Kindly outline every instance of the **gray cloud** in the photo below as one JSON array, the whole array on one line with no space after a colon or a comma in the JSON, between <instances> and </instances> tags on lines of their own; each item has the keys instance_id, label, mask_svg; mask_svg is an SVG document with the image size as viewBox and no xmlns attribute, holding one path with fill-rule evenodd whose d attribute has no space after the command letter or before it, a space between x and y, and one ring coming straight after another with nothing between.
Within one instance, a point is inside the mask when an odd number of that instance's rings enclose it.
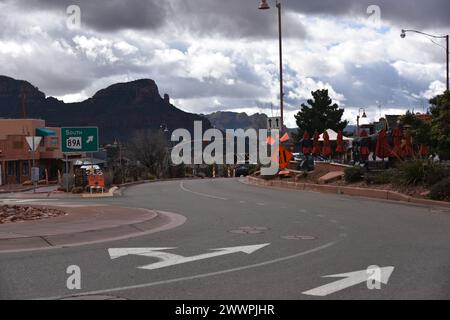
<instances>
[{"instance_id":1,"label":"gray cloud","mask_svg":"<svg viewBox=\"0 0 450 320\"><path fill-rule=\"evenodd\" d=\"M82 8L82 21L98 31L115 31L123 29L150 30L165 28L186 29L195 34L215 33L228 37L259 37L264 38L275 37L277 33L276 13L274 9L262 12L258 8L259 0L168 0L164 1L154 0L105 0L101 1L83 0L0 0L2 2L14 3L26 10L56 10L64 14L68 5L77 4ZM448 16L450 9L450 1L446 0L345 0L316 0L312 1L282 0L284 9L288 12L294 12L306 14L337 16L354 16L367 17L366 9L371 5L378 5L381 9L382 18L400 26L416 28L449 27L450 23ZM301 21L293 19L287 15L284 24L295 30L295 37L302 37L306 35ZM271 1L274 8L275 1Z\"/></svg>"},{"instance_id":2,"label":"gray cloud","mask_svg":"<svg viewBox=\"0 0 450 320\"><path fill-rule=\"evenodd\" d=\"M163 91L168 91L175 99L205 99L219 97L222 102L234 108L252 106L259 99L266 99L270 89L262 85L265 81L243 57L232 58L237 70L231 77L237 81L235 85L224 85L223 79L207 79L203 81L174 75L175 64L161 62L161 66L149 66L148 62L153 55L154 48L144 42L150 39L159 40L170 48L176 48L184 52L203 37L214 37L228 41L233 52L233 44L242 44L247 39L273 38L277 36L276 9L263 12L257 9L260 0L103 0L0 0L0 4L7 3L15 8L10 14L25 17L34 13L50 11L61 15L61 20L43 31L49 36L39 45L33 36L20 35L20 25L13 24L14 17L0 21L0 40L19 39L30 40L38 49L31 56L23 55L11 60L10 56L5 54L1 73L28 80L48 94L60 96L85 90L87 94L93 94L95 90L126 78L154 78ZM366 8L371 4L380 5L382 18L399 27L416 28L450 27L450 0L377 0L282 0L286 12L307 14L311 16L344 17L366 16ZM344 72L333 78L315 77L314 80L331 84L335 91L344 95L346 99L345 103L350 107L362 106L377 101L387 105L408 107L411 102L404 91L419 93L428 87L429 83L404 78L388 63L382 62L364 65L359 68L349 65ZM79 32L79 36L124 40L139 49L135 55L122 55L116 52L118 60L103 65L100 60L90 59L83 50L77 48L73 39ZM66 7L72 4L79 4L82 10L82 22L86 27L76 33L67 31L63 25ZM286 13L284 22L287 36L301 38L315 35L305 35L304 22ZM53 40L66 40L71 49L76 49L74 55L52 50ZM126 29L139 30L129 39L120 31ZM299 106L304 100L288 100L291 109ZM6 17L7 13L0 12L0 18ZM324 62L323 69L331 68ZM298 86L300 82L294 82L292 86ZM293 78L302 76L292 73ZM357 81L363 85L354 86Z\"/></svg>"},{"instance_id":3,"label":"gray cloud","mask_svg":"<svg viewBox=\"0 0 450 320\"><path fill-rule=\"evenodd\" d=\"M201 33L217 32L223 35L231 37L275 37L277 33L276 13L274 9L275 1L270 1L272 5L272 10L261 12L258 8L259 0L229 0L225 1L213 0L172 0L172 17L176 23L185 28L189 28L192 32ZM442 27L450 26L449 14L450 10L450 0L395 0L316 0L312 1L282 0L284 11L317 15L327 15L331 17L368 17L367 8L371 5L378 5L381 10L381 18L400 26L419 28ZM295 37L305 37L306 35L301 21L295 20L286 14L284 24L295 31Z\"/></svg>"},{"instance_id":4,"label":"gray cloud","mask_svg":"<svg viewBox=\"0 0 450 320\"><path fill-rule=\"evenodd\" d=\"M17 0L19 1L3 0L6 2L13 3L24 10L39 11L51 10L62 13L60 15L66 15L66 8L70 5L78 5L81 9L82 22L90 26L98 31L106 32L127 29L141 30L146 29L156 29L162 26L166 22L167 16L168 4L166 1L148 0L106 0L102 1L84 0Z\"/></svg>"},{"instance_id":5,"label":"gray cloud","mask_svg":"<svg viewBox=\"0 0 450 320\"><path fill-rule=\"evenodd\" d=\"M397 24L406 24L410 26L421 27L446 27L450 26L449 11L450 13L450 1L446 0L373 0L324 0L306 1L286 0L286 7L291 10L302 13L311 14L342 15L348 15L365 16L367 8L371 5L378 5L381 10L381 17Z\"/></svg>"}]
</instances>

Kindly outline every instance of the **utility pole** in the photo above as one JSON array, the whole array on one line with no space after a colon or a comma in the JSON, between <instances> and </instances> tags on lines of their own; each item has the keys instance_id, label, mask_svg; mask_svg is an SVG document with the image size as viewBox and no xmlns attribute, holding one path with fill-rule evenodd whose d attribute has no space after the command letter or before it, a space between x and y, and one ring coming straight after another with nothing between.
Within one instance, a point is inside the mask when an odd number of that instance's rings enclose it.
<instances>
[{"instance_id":1,"label":"utility pole","mask_svg":"<svg viewBox=\"0 0 450 320\"><path fill-rule=\"evenodd\" d=\"M279 68L280 76L280 100L281 122L281 131L283 131L284 125L284 95L283 74L283 58L282 37L282 20L281 1L277 0L278 15L279 43L279 56L280 64Z\"/></svg>"},{"instance_id":2,"label":"utility pole","mask_svg":"<svg viewBox=\"0 0 450 320\"><path fill-rule=\"evenodd\" d=\"M450 91L450 87L449 72L449 57L450 53L449 50L449 35L446 35L446 49L447 67L447 91Z\"/></svg>"},{"instance_id":3,"label":"utility pole","mask_svg":"<svg viewBox=\"0 0 450 320\"><path fill-rule=\"evenodd\" d=\"M36 174L35 169L35 152L36 148L35 143L36 143L35 138L33 135L32 148L32 155L33 179L33 193L36 193L37 183L35 175Z\"/></svg>"},{"instance_id":4,"label":"utility pole","mask_svg":"<svg viewBox=\"0 0 450 320\"><path fill-rule=\"evenodd\" d=\"M122 151L122 145L120 141L119 142L119 157L121 172L121 181L123 185L124 183L124 172L123 168Z\"/></svg>"},{"instance_id":5,"label":"utility pole","mask_svg":"<svg viewBox=\"0 0 450 320\"><path fill-rule=\"evenodd\" d=\"M27 113L26 96L26 90L22 84L22 100L21 98L22 115L23 119L26 119L27 117Z\"/></svg>"},{"instance_id":6,"label":"utility pole","mask_svg":"<svg viewBox=\"0 0 450 320\"><path fill-rule=\"evenodd\" d=\"M281 127L281 132L284 127L284 95L283 72L283 50L282 45L283 47L282 36L282 7L281 0L276 0L276 6L278 10L278 22L279 44L279 58L280 66L279 64L280 88L280 105ZM268 0L261 0L259 8L261 10L266 10L270 9L270 5L268 4Z\"/></svg>"}]
</instances>

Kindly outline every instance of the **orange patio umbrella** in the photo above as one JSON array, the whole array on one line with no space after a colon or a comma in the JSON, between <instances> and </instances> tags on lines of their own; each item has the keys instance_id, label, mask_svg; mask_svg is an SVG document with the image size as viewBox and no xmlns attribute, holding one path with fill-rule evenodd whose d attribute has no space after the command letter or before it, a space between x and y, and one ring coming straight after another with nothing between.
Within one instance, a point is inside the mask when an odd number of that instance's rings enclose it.
<instances>
[{"instance_id":1,"label":"orange patio umbrella","mask_svg":"<svg viewBox=\"0 0 450 320\"><path fill-rule=\"evenodd\" d=\"M379 133L377 141L376 150L376 156L383 159L387 158L391 156L392 152L388 143L388 139L386 129L382 129Z\"/></svg>"},{"instance_id":2,"label":"orange patio umbrella","mask_svg":"<svg viewBox=\"0 0 450 320\"><path fill-rule=\"evenodd\" d=\"M323 140L324 140L323 144L323 148L322 153L323 157L327 158L331 156L332 152L331 147L329 135L327 131L325 131L323 135Z\"/></svg>"},{"instance_id":3,"label":"orange patio umbrella","mask_svg":"<svg viewBox=\"0 0 450 320\"><path fill-rule=\"evenodd\" d=\"M393 132L393 137L394 147L392 151L392 154L398 158L401 159L403 155L401 154L403 154L401 146L402 140L402 135L403 137L402 131L400 128L396 128Z\"/></svg>"},{"instance_id":4,"label":"orange patio umbrella","mask_svg":"<svg viewBox=\"0 0 450 320\"><path fill-rule=\"evenodd\" d=\"M305 155L310 155L312 151L310 136L308 132L306 131L305 131L303 136L302 149L302 153Z\"/></svg>"},{"instance_id":5,"label":"orange patio umbrella","mask_svg":"<svg viewBox=\"0 0 450 320\"><path fill-rule=\"evenodd\" d=\"M344 147L344 145L343 134L341 130L338 133L337 138L337 142L336 153L339 154L343 154L345 152Z\"/></svg>"},{"instance_id":6,"label":"orange patio umbrella","mask_svg":"<svg viewBox=\"0 0 450 320\"><path fill-rule=\"evenodd\" d=\"M427 157L429 154L429 149L427 145L423 144L420 145L419 153L421 157Z\"/></svg>"},{"instance_id":7,"label":"orange patio umbrella","mask_svg":"<svg viewBox=\"0 0 450 320\"><path fill-rule=\"evenodd\" d=\"M370 155L370 152L367 139L364 139L368 137L367 131L363 130L360 135L361 139L360 152L361 157L365 160L367 160L369 155Z\"/></svg>"},{"instance_id":8,"label":"orange patio umbrella","mask_svg":"<svg viewBox=\"0 0 450 320\"><path fill-rule=\"evenodd\" d=\"M288 133L286 133L280 138L280 142L283 143L289 141L290 137Z\"/></svg>"},{"instance_id":9,"label":"orange patio umbrella","mask_svg":"<svg viewBox=\"0 0 450 320\"><path fill-rule=\"evenodd\" d=\"M405 137L405 142L403 148L403 156L406 157L412 157L414 154L412 142L412 138L410 134L406 132Z\"/></svg>"},{"instance_id":10,"label":"orange patio umbrella","mask_svg":"<svg viewBox=\"0 0 450 320\"><path fill-rule=\"evenodd\" d=\"M321 151L320 149L319 138L319 134L317 130L316 130L313 137L313 147L312 154L315 156L320 155Z\"/></svg>"}]
</instances>

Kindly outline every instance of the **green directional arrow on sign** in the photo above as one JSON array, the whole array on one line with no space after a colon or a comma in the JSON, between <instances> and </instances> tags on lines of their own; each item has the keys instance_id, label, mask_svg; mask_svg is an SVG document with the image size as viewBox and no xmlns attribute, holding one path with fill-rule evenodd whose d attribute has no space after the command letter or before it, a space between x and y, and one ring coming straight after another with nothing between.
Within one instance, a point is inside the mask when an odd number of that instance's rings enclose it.
<instances>
[{"instance_id":1,"label":"green directional arrow on sign","mask_svg":"<svg viewBox=\"0 0 450 320\"><path fill-rule=\"evenodd\" d=\"M63 153L86 152L98 152L99 146L98 131L98 127L67 127L65 128L61 128L61 148Z\"/></svg>"}]
</instances>

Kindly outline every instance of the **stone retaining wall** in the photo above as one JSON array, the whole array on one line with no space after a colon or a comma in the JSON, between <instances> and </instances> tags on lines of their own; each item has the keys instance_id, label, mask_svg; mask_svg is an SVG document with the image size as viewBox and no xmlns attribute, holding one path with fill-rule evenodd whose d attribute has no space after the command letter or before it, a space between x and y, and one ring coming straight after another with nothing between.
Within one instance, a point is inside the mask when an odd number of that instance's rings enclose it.
<instances>
[{"instance_id":1,"label":"stone retaining wall","mask_svg":"<svg viewBox=\"0 0 450 320\"><path fill-rule=\"evenodd\" d=\"M387 190L339 186L314 184L295 182L291 182L279 180L265 180L260 178L250 177L246 178L247 183L259 186L272 187L287 188L297 190L319 192L354 196L371 198L395 201L400 201L423 205L438 206L450 208L450 203L448 202L437 201L425 199L416 198L396 192Z\"/></svg>"}]
</instances>

